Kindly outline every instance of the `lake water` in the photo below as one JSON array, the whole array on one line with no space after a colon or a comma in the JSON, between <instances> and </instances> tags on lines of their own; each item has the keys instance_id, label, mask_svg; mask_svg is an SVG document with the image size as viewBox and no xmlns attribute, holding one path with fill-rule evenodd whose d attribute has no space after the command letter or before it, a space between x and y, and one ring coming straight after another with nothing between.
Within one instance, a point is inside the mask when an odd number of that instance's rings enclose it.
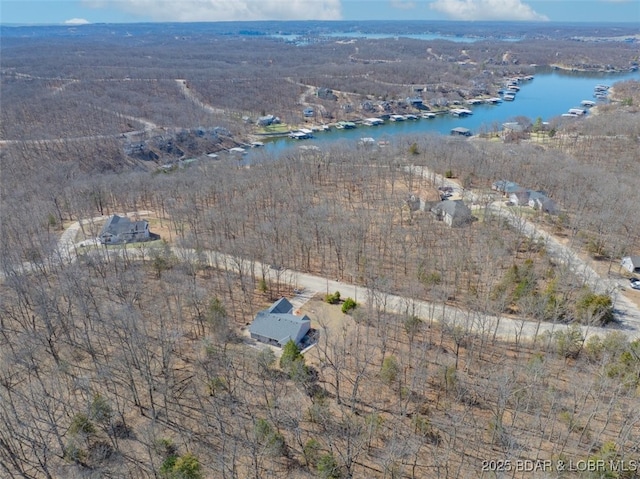
<instances>
[{"instance_id":1,"label":"lake water","mask_svg":"<svg viewBox=\"0 0 640 479\"><path fill-rule=\"evenodd\" d=\"M343 33L331 33L326 35L326 37L364 39L373 39L406 38L418 40L445 40L460 43L472 43L483 40L490 39L486 36L481 37L477 37L458 35L447 35L434 33L412 34L387 34L383 33L379 34L355 32L345 32ZM504 38L492 38L491 39L496 39L502 41L508 41L515 42L521 40L521 38L504 37Z\"/></svg>"},{"instance_id":2,"label":"lake water","mask_svg":"<svg viewBox=\"0 0 640 479\"><path fill-rule=\"evenodd\" d=\"M455 117L449 114L440 115L432 119L420 119L415 121L387 122L382 125L372 127L361 125L354 129L346 130L333 129L327 132L316 132L313 138L306 140L295 140L288 138L281 138L266 142L264 148L251 150L249 157L260 150L267 154L278 154L293 146L314 145L320 147L336 141L345 140L356 142L365 137L370 137L376 140L387 140L398 135L411 135L433 133L449 134L452 128L459 127L469 128L473 133L501 129L501 125L518 117L528 117L533 123L538 118L547 121L568 112L570 108L579 107L582 100L596 100L593 96L595 86L599 84L613 85L615 82L632 79L640 81L640 71L617 74L575 73L556 70L536 73L534 79L520 83L520 89L514 101L507 101L494 105L462 105L474 111L472 115L464 117Z\"/></svg>"},{"instance_id":3,"label":"lake water","mask_svg":"<svg viewBox=\"0 0 640 479\"><path fill-rule=\"evenodd\" d=\"M429 33L413 34L409 33L401 34L379 33L347 32L331 32L333 33L320 34L316 35L320 38L353 39L392 39L405 38L417 40L445 40L457 43L472 43L489 39L510 42L516 42L521 40L521 38L513 37L490 37L484 36L480 37L457 35L448 35L436 33ZM271 37L280 39L303 46L308 44L308 40L304 35L294 34L272 34Z\"/></svg>"}]
</instances>

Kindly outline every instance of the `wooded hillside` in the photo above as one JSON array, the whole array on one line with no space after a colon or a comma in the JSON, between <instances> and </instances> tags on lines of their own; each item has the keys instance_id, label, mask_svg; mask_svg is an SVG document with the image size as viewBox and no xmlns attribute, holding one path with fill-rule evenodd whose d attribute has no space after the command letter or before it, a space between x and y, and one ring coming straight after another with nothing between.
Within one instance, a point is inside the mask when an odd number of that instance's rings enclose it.
<instances>
[{"instance_id":1,"label":"wooded hillside","mask_svg":"<svg viewBox=\"0 0 640 479\"><path fill-rule=\"evenodd\" d=\"M627 68L638 52L624 42L589 44L538 32L530 42L428 43L407 39L350 43L314 42L303 48L271 39L232 35L163 36L153 32L138 39L3 39L0 169L0 476L14 478L400 478L535 477L637 477L640 436L640 347L615 320L617 291L598 291L567 261L559 261L547 242L523 233L525 222L553 235L580 258L589 258L606 279L626 281L619 257L640 252L639 82L615 83L612 103L583 121L555 120L542 130L534 119L521 119L523 134L499 138L493 131L468 140L436 135L394 138L381 148L338 143L327 150L291 149L280 157L258 156L249 164L225 157L158 169L163 162L231 147L247 139L255 124L242 119L281 110L285 121L293 117L309 87L328 87L355 97L405 95L414 82L435 86L431 93L453 99L476 87L490 92L503 77L528 72L528 63L550 63L559 50L569 63ZM290 346L275 350L250 340L247 328L257 313L281 297L302 299L295 277L303 273L317 274L327 285L295 311L309 316L319 342L302 354ZM491 206L507 201L491 184L503 178L549 195L558 205L558 215L513 206L515 221L508 221ZM94 242L108 215L128 213L148 221L158 240L121 246L104 246ZM473 193L472 222L452 229L429 211L443 195L436 174ZM498 337L495 330L462 327L490 315L513 324L560 325L554 333L526 336L516 327L509 342ZM333 279L359 285L369 298L340 298L327 288ZM602 471L559 470L560 464L605 460ZM387 308L391 295L404 297L404 311ZM415 315L418 300L432 305L428 315ZM607 326L587 339L581 327ZM517 465L540 464L535 472ZM215 252L230 255L225 264Z\"/></svg>"}]
</instances>

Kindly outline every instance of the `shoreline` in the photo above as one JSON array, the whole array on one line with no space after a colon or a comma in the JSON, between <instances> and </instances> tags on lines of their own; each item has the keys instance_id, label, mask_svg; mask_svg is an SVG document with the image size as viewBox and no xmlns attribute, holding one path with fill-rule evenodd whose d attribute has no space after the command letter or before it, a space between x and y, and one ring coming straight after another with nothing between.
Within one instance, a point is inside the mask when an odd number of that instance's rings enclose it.
<instances>
[{"instance_id":1,"label":"shoreline","mask_svg":"<svg viewBox=\"0 0 640 479\"><path fill-rule=\"evenodd\" d=\"M630 68L624 69L589 69L569 66L561 64L550 64L547 66L553 70L561 70L567 72L571 72L593 74L599 73L604 74L621 74L628 73L635 70Z\"/></svg>"}]
</instances>

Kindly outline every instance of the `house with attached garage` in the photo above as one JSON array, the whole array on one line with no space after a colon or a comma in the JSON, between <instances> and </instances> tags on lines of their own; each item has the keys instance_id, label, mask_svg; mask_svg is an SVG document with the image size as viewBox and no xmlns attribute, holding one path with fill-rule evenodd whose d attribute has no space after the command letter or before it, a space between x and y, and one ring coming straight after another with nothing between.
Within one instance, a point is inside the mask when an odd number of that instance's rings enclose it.
<instances>
[{"instance_id":1,"label":"house with attached garage","mask_svg":"<svg viewBox=\"0 0 640 479\"><path fill-rule=\"evenodd\" d=\"M514 205L519 206L528 206L536 210L553 215L557 213L557 204L543 192L524 189L521 189L508 194L509 201Z\"/></svg>"},{"instance_id":2,"label":"house with attached garage","mask_svg":"<svg viewBox=\"0 0 640 479\"><path fill-rule=\"evenodd\" d=\"M509 194L508 196L509 200L513 205L520 206L524 206L528 205L530 197L530 190L520 189Z\"/></svg>"},{"instance_id":3,"label":"house with attached garage","mask_svg":"<svg viewBox=\"0 0 640 479\"><path fill-rule=\"evenodd\" d=\"M543 192L537 191L530 191L529 196L528 205L532 208L539 211L553 215L557 213L557 207L556 203Z\"/></svg>"},{"instance_id":4,"label":"house with attached garage","mask_svg":"<svg viewBox=\"0 0 640 479\"><path fill-rule=\"evenodd\" d=\"M270 307L264 310L258 312L254 320L250 326L249 331L251 338L264 343L280 347L282 347L291 339L298 345L310 330L310 319L307 315L300 316L293 314L293 305L284 297L277 301Z\"/></svg>"},{"instance_id":5,"label":"house with attached garage","mask_svg":"<svg viewBox=\"0 0 640 479\"><path fill-rule=\"evenodd\" d=\"M437 219L442 221L446 224L451 227L463 226L473 221L474 218L470 209L462 200L445 200L438 203L433 207L431 208L431 212L435 215Z\"/></svg>"},{"instance_id":6,"label":"house with attached garage","mask_svg":"<svg viewBox=\"0 0 640 479\"><path fill-rule=\"evenodd\" d=\"M149 224L147 220L131 221L129 218L115 215L108 218L99 235L99 242L106 245L111 244L122 244L136 242L148 241L150 238Z\"/></svg>"}]
</instances>

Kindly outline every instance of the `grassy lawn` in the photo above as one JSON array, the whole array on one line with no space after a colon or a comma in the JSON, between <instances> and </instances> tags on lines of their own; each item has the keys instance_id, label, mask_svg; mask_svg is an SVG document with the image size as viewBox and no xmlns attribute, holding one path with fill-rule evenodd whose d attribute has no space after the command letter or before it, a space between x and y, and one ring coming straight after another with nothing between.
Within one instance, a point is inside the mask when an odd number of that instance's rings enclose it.
<instances>
[{"instance_id":1,"label":"grassy lawn","mask_svg":"<svg viewBox=\"0 0 640 479\"><path fill-rule=\"evenodd\" d=\"M256 132L262 134L267 134L286 133L290 131L291 127L286 124L276 124L263 127Z\"/></svg>"}]
</instances>

